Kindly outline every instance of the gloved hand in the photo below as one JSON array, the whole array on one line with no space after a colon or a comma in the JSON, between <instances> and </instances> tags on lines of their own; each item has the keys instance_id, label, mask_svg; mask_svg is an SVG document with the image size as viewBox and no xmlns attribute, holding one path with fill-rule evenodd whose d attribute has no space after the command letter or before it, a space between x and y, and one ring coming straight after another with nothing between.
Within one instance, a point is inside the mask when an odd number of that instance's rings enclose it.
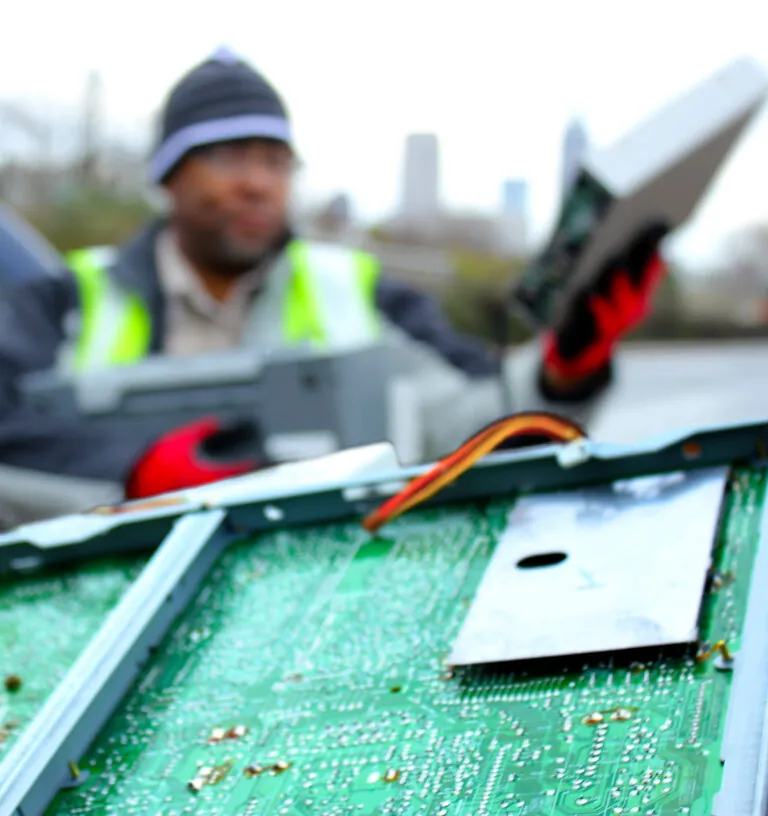
<instances>
[{"instance_id":1,"label":"gloved hand","mask_svg":"<svg viewBox=\"0 0 768 816\"><path fill-rule=\"evenodd\" d=\"M610 362L617 341L646 317L652 303L653 297L667 269L659 253L659 244L668 231L665 227L654 225L642 231L633 241L624 253L605 264L595 280L574 298L564 322L559 330L546 332L543 337L545 371L561 380L575 382L590 379L605 369Z\"/></svg>"},{"instance_id":2,"label":"gloved hand","mask_svg":"<svg viewBox=\"0 0 768 816\"><path fill-rule=\"evenodd\" d=\"M162 493L185 489L248 473L264 465L258 453L260 448L258 431L253 423L247 422L224 426L214 417L207 417L191 423L164 435L147 450L135 466L126 486L126 499L146 498Z\"/></svg>"}]
</instances>

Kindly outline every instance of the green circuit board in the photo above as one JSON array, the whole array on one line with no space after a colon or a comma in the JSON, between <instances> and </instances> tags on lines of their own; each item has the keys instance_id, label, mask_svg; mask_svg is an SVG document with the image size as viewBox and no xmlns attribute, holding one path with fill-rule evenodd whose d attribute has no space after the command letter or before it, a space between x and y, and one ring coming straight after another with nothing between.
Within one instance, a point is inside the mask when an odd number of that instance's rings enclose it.
<instances>
[{"instance_id":1,"label":"green circuit board","mask_svg":"<svg viewBox=\"0 0 768 816\"><path fill-rule=\"evenodd\" d=\"M229 548L81 763L83 784L58 795L47 816L86 814L174 816L231 816L383 814L566 816L616 814L708 814L721 780L719 755L731 678L711 660L675 659L625 666L591 666L580 672L540 677L470 670L448 673L444 662L505 523L510 502L496 501L488 504L412 512L386 528L386 536L372 539L354 522L276 532ZM703 638L738 648L764 495L764 474L741 470L732 476L715 554L716 574L702 607Z\"/></svg>"},{"instance_id":2,"label":"green circuit board","mask_svg":"<svg viewBox=\"0 0 768 816\"><path fill-rule=\"evenodd\" d=\"M6 578L0 585L0 760L60 681L126 589L139 573L143 562L133 558L124 560L95 561L79 568L49 570L20 577Z\"/></svg>"}]
</instances>

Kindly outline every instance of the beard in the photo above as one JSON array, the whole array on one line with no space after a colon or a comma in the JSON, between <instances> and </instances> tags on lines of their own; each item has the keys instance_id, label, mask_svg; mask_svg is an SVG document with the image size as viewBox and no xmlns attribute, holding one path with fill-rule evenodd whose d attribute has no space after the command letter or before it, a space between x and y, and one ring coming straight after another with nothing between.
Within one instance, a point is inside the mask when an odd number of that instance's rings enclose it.
<instances>
[{"instance_id":1,"label":"beard","mask_svg":"<svg viewBox=\"0 0 768 816\"><path fill-rule=\"evenodd\" d=\"M235 238L222 231L186 230L178 233L181 245L186 255L197 265L223 277L237 278L264 264L267 259L273 257L284 247L288 240L288 228L284 227L276 235L247 241Z\"/></svg>"},{"instance_id":2,"label":"beard","mask_svg":"<svg viewBox=\"0 0 768 816\"><path fill-rule=\"evenodd\" d=\"M270 254L270 250L274 242L262 241L252 244L234 240L226 235L220 235L214 246L210 246L210 266L221 274L231 277L237 277L250 271L264 262L265 258Z\"/></svg>"}]
</instances>

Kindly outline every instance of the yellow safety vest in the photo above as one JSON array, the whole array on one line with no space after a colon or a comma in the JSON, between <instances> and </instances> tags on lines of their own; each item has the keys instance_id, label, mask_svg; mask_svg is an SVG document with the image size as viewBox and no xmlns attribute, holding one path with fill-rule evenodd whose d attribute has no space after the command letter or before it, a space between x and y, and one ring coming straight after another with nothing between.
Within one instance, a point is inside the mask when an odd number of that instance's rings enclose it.
<instances>
[{"instance_id":1,"label":"yellow safety vest","mask_svg":"<svg viewBox=\"0 0 768 816\"><path fill-rule=\"evenodd\" d=\"M294 239L287 247L290 272L282 303L282 341L289 346L307 343L327 350L377 338L381 330L380 318L375 303L375 291L379 274L379 264L373 256L346 248ZM116 251L109 247L96 247L72 251L66 259L77 280L80 303L80 326L78 335L66 366L78 371L136 363L149 354L152 336L151 316L145 303L136 294L128 292L113 281L108 269L116 256Z\"/></svg>"}]
</instances>

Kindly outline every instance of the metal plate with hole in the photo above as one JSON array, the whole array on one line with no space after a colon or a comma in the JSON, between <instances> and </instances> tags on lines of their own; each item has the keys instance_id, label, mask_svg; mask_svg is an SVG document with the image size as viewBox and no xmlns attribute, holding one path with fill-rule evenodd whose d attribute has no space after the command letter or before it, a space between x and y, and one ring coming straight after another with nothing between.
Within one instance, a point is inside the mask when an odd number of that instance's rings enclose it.
<instances>
[{"instance_id":1,"label":"metal plate with hole","mask_svg":"<svg viewBox=\"0 0 768 816\"><path fill-rule=\"evenodd\" d=\"M521 499L510 514L509 524L494 553L448 660L453 666L520 661L689 644L697 641L699 612L718 524L727 473L725 467L619 481L610 485Z\"/></svg>"}]
</instances>

